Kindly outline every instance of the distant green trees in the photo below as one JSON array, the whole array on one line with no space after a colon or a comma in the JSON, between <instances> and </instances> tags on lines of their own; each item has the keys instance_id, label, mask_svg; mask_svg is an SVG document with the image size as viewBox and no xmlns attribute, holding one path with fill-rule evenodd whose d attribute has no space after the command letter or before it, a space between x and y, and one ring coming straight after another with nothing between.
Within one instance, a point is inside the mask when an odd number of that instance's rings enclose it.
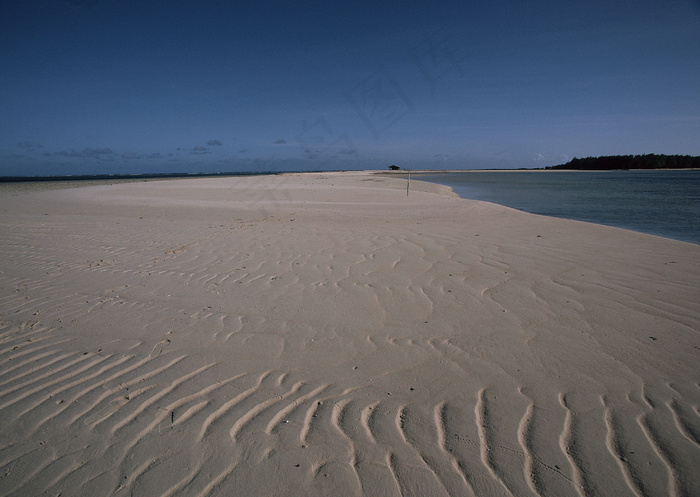
<instances>
[{"instance_id":1,"label":"distant green trees","mask_svg":"<svg viewBox=\"0 0 700 497\"><path fill-rule=\"evenodd\" d=\"M545 169L564 170L614 170L637 169L679 169L700 168L700 157L696 156L680 155L665 155L648 154L644 155L630 155L575 158L567 163L555 166L548 167Z\"/></svg>"}]
</instances>

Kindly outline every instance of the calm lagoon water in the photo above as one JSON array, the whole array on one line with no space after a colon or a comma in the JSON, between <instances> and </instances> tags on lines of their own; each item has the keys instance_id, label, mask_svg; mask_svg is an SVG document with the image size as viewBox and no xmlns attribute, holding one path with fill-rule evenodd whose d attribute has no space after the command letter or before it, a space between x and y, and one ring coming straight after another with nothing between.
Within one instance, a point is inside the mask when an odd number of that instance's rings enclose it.
<instances>
[{"instance_id":1,"label":"calm lagoon water","mask_svg":"<svg viewBox=\"0 0 700 497\"><path fill-rule=\"evenodd\" d=\"M450 186L459 195L464 198L487 201L537 214L573 219L618 227L693 243L700 244L700 171L694 170L679 171L606 171L600 172L560 171L479 171L414 175L413 178Z\"/></svg>"}]
</instances>

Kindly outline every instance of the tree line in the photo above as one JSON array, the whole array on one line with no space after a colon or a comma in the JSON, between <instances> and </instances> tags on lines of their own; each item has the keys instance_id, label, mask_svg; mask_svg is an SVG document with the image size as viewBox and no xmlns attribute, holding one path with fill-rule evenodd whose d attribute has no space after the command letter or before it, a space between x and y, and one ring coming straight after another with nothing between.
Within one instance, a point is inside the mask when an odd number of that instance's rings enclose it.
<instances>
[{"instance_id":1,"label":"tree line","mask_svg":"<svg viewBox=\"0 0 700 497\"><path fill-rule=\"evenodd\" d=\"M628 155L575 158L565 164L547 167L546 169L563 170L615 170L638 169L681 169L700 168L700 156L678 155L665 155L648 154L644 155Z\"/></svg>"}]
</instances>

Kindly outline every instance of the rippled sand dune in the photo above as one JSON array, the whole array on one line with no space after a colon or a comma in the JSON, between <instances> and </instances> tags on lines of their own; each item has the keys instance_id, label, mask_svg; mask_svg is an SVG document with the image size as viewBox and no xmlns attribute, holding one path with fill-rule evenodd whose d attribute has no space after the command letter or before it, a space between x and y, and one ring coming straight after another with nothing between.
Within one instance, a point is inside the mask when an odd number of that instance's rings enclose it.
<instances>
[{"instance_id":1,"label":"rippled sand dune","mask_svg":"<svg viewBox=\"0 0 700 497\"><path fill-rule=\"evenodd\" d=\"M485 496L700 496L700 246L579 222L535 216L490 204L456 198L444 187L412 181L408 197L404 179L368 173L328 173L130 183L35 191L5 188L0 199L0 495L145 496L268 495Z\"/></svg>"}]
</instances>

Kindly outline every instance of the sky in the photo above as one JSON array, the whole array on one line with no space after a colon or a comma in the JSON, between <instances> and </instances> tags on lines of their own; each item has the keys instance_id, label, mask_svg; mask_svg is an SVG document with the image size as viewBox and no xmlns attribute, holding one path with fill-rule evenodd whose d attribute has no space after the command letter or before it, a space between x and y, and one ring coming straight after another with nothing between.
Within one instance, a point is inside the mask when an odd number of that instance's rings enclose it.
<instances>
[{"instance_id":1,"label":"sky","mask_svg":"<svg viewBox=\"0 0 700 497\"><path fill-rule=\"evenodd\" d=\"M562 0L422 1L259 1L0 0L0 175L51 175L371 169L385 169L391 164L410 169L534 168L561 164L575 157L656 153L700 156L700 0Z\"/></svg>"}]
</instances>

